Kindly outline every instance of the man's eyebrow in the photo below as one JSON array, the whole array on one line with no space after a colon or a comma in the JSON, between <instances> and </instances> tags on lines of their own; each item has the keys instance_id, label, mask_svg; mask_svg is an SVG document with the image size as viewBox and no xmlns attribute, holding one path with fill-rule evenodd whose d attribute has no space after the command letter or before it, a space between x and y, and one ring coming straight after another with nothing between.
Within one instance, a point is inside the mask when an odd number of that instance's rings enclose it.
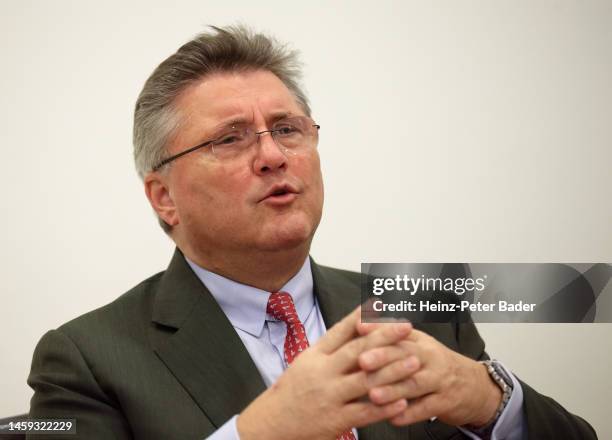
<instances>
[{"instance_id":1,"label":"man's eyebrow","mask_svg":"<svg viewBox=\"0 0 612 440\"><path fill-rule=\"evenodd\" d=\"M236 117L220 122L214 126L206 130L208 136L216 136L219 132L237 125L246 125L251 123L251 119L241 116L240 117Z\"/></svg>"},{"instance_id":2,"label":"man's eyebrow","mask_svg":"<svg viewBox=\"0 0 612 440\"><path fill-rule=\"evenodd\" d=\"M245 125L252 124L253 120L251 118L243 116L237 116L224 121L219 123L207 131L213 136L221 131L232 127L238 125ZM282 111L272 112L267 118L267 123L273 123L277 121L285 118L295 116L291 111Z\"/></svg>"},{"instance_id":3,"label":"man's eyebrow","mask_svg":"<svg viewBox=\"0 0 612 440\"><path fill-rule=\"evenodd\" d=\"M271 117L268 118L270 122L274 122L285 118L294 116L294 114L290 111L279 111L277 112L273 112L271 116Z\"/></svg>"}]
</instances>

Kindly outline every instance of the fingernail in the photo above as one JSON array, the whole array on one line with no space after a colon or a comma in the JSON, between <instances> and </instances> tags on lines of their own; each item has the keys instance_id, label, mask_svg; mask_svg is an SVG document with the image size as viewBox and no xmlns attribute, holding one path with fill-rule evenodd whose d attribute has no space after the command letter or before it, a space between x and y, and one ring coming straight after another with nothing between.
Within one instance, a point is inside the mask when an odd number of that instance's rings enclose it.
<instances>
[{"instance_id":1,"label":"fingernail","mask_svg":"<svg viewBox=\"0 0 612 440\"><path fill-rule=\"evenodd\" d=\"M398 410L402 409L406 407L407 407L407 401L404 399L402 399L395 403L394 408Z\"/></svg>"},{"instance_id":2,"label":"fingernail","mask_svg":"<svg viewBox=\"0 0 612 440\"><path fill-rule=\"evenodd\" d=\"M406 334L410 331L411 327L411 325L407 323L398 323L400 324L395 324L395 332L396 330L397 334L402 335Z\"/></svg>"},{"instance_id":3,"label":"fingernail","mask_svg":"<svg viewBox=\"0 0 612 440\"><path fill-rule=\"evenodd\" d=\"M413 358L415 357L410 357L404 361L404 366L407 370L411 370L415 368L416 366L416 360Z\"/></svg>"},{"instance_id":4,"label":"fingernail","mask_svg":"<svg viewBox=\"0 0 612 440\"><path fill-rule=\"evenodd\" d=\"M370 392L372 393L372 397L377 400L381 400L384 399L385 395L385 391L383 389L379 388L375 388Z\"/></svg>"},{"instance_id":5,"label":"fingernail","mask_svg":"<svg viewBox=\"0 0 612 440\"><path fill-rule=\"evenodd\" d=\"M368 352L370 353L365 353L361 355L361 358L364 363L368 365L371 365L375 363L376 359L376 357L375 353L374 353Z\"/></svg>"}]
</instances>

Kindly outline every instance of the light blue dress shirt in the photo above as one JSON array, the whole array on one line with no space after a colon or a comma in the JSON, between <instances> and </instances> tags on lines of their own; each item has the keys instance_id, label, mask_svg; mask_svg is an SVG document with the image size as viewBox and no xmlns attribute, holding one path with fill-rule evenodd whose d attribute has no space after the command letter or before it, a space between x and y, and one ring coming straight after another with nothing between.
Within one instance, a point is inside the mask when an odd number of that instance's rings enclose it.
<instances>
[{"instance_id":1,"label":"light blue dress shirt","mask_svg":"<svg viewBox=\"0 0 612 440\"><path fill-rule=\"evenodd\" d=\"M266 310L270 292L236 282L202 268L186 258L189 265L215 298L238 334L264 381L268 387L277 380L287 366L284 357L284 343L286 332L286 324L267 314ZM324 321L314 295L312 273L308 257L299 272L279 290L291 294L300 320L303 324L310 344L314 344L326 331ZM497 423L492 435L491 440L520 440L527 437L523 436L525 425L522 411L523 395L520 385L514 376L508 370L508 376L512 378L514 385L513 395ZM207 438L210 440L240 440L236 424L237 414ZM465 434L474 439L480 439L477 435L462 429ZM354 428L354 433L357 439L357 433Z\"/></svg>"}]
</instances>

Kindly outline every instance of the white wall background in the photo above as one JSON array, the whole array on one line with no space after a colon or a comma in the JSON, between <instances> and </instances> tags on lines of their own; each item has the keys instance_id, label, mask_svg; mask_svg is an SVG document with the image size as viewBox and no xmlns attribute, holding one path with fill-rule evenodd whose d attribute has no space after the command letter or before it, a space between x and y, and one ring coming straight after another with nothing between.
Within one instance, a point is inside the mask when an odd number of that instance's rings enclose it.
<instances>
[{"instance_id":1,"label":"white wall background","mask_svg":"<svg viewBox=\"0 0 612 440\"><path fill-rule=\"evenodd\" d=\"M0 7L0 57L1 239L0 417L27 411L31 392L25 383L34 346L44 331L111 300L147 276L165 267L174 248L155 223L131 163L132 106L143 82L157 64L207 24L224 25L240 21L272 33L301 50L315 117L322 126L320 147L326 186L325 214L312 252L318 262L358 270L360 262L612 262L612 3L607 1L498 1L372 2L131 1L3 1ZM612 325L482 325L491 354L503 360L527 382L589 420L602 438L612 438L612 422L609 415Z\"/></svg>"}]
</instances>

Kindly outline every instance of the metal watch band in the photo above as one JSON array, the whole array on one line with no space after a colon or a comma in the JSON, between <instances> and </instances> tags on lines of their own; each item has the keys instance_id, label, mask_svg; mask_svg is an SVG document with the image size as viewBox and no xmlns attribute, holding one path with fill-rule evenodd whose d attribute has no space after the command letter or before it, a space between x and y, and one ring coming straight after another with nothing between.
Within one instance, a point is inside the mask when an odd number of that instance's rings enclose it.
<instances>
[{"instance_id":1,"label":"metal watch band","mask_svg":"<svg viewBox=\"0 0 612 440\"><path fill-rule=\"evenodd\" d=\"M502 391L502 400L492 420L486 425L477 429L472 428L471 431L485 438L489 438L496 424L507 405L512 394L513 388L513 383L498 361L494 360L479 361L485 365L490 376L495 383L499 386Z\"/></svg>"}]
</instances>

